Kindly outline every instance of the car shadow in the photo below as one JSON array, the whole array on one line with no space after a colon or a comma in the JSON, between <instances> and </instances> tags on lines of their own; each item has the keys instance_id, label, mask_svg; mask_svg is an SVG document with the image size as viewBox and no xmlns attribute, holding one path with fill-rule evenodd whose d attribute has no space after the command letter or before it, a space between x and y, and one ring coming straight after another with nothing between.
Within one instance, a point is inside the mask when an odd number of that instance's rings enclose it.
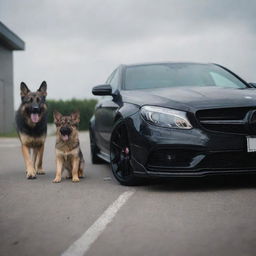
<instances>
[{"instance_id":1,"label":"car shadow","mask_svg":"<svg viewBox=\"0 0 256 256\"><path fill-rule=\"evenodd\" d=\"M236 175L214 176L205 177L189 178L177 178L167 179L145 180L140 187L146 190L164 192L171 191L175 192L176 191L189 192L193 191L194 192L202 192L223 190L252 189L256 189L256 174L240 175Z\"/></svg>"}]
</instances>

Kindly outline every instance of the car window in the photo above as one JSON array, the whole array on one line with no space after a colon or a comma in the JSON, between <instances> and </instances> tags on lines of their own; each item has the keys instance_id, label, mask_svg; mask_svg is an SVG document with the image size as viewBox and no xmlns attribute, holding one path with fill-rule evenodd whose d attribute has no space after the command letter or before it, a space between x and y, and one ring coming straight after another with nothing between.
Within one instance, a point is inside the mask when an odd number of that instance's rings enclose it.
<instances>
[{"instance_id":1,"label":"car window","mask_svg":"<svg viewBox=\"0 0 256 256\"><path fill-rule=\"evenodd\" d=\"M222 68L216 65L210 64L176 63L166 63L161 64L152 64L131 66L126 68L125 75L125 88L128 90L140 89L163 88L167 87L188 86L216 86L223 87L242 88L246 88L246 85L236 77L229 72Z\"/></svg>"},{"instance_id":2,"label":"car window","mask_svg":"<svg viewBox=\"0 0 256 256\"><path fill-rule=\"evenodd\" d=\"M222 75L215 72L210 72L210 74L213 79L216 86L223 87L236 87L236 84L226 77L225 77Z\"/></svg>"},{"instance_id":3,"label":"car window","mask_svg":"<svg viewBox=\"0 0 256 256\"><path fill-rule=\"evenodd\" d=\"M106 84L110 84L110 80L111 81L113 76L115 72L114 70L110 75L106 81Z\"/></svg>"},{"instance_id":4,"label":"car window","mask_svg":"<svg viewBox=\"0 0 256 256\"><path fill-rule=\"evenodd\" d=\"M119 83L119 79L118 70L115 70L112 74L111 78L108 83L110 84L114 92L118 87Z\"/></svg>"}]
</instances>

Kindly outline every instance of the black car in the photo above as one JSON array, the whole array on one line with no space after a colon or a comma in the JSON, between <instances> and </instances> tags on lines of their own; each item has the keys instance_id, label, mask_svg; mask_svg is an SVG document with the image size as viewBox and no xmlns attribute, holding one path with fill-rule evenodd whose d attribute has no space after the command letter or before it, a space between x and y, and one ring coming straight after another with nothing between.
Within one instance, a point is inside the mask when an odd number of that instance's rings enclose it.
<instances>
[{"instance_id":1,"label":"black car","mask_svg":"<svg viewBox=\"0 0 256 256\"><path fill-rule=\"evenodd\" d=\"M121 65L110 75L105 84L93 87L92 94L102 96L96 107L95 113L90 122L90 134L92 163L98 163L103 160L110 163L115 177L123 185L135 185L139 177L157 177L200 176L215 174L247 173L256 171L256 95L255 84L249 84L228 69L216 64L186 63L149 63L145 64Z\"/></svg>"}]
</instances>

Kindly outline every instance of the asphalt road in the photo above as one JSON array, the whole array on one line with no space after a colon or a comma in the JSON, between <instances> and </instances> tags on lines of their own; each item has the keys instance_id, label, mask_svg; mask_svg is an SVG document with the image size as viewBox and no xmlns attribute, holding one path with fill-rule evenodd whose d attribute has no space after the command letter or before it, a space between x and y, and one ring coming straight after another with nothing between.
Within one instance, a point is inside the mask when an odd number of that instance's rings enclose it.
<instances>
[{"instance_id":1,"label":"asphalt road","mask_svg":"<svg viewBox=\"0 0 256 256\"><path fill-rule=\"evenodd\" d=\"M88 133L81 133L80 138L86 164L86 177L77 184L65 179L57 185L51 182L55 173L54 137L47 138L44 160L46 175L40 176L35 180L26 180L24 170L24 166L18 139L0 139L0 256L6 256L17 255L22 256L61 255L80 238L82 249L86 255L95 256L102 255L106 256L139 255L155 256L198 255L256 255L256 176L213 177L215 178L147 182L141 186L133 188L121 186L114 179L108 165L91 165L90 158ZM117 210L110 207L121 196L128 191L132 193ZM106 208L114 215L110 218L106 212ZM84 248L86 243L90 245Z\"/></svg>"}]
</instances>

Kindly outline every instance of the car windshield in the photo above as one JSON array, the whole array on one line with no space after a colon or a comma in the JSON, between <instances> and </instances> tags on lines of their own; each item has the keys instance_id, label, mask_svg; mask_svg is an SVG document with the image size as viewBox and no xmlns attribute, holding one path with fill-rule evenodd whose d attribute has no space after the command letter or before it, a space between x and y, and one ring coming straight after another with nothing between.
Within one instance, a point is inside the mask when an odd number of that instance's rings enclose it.
<instances>
[{"instance_id":1,"label":"car windshield","mask_svg":"<svg viewBox=\"0 0 256 256\"><path fill-rule=\"evenodd\" d=\"M164 63L162 64L150 64L130 66L127 67L125 73L125 89L128 90L144 89L163 88L169 87L194 86L213 86L225 88L247 88L246 84L233 75L233 74L218 66L213 64L201 64L179 63Z\"/></svg>"}]
</instances>

